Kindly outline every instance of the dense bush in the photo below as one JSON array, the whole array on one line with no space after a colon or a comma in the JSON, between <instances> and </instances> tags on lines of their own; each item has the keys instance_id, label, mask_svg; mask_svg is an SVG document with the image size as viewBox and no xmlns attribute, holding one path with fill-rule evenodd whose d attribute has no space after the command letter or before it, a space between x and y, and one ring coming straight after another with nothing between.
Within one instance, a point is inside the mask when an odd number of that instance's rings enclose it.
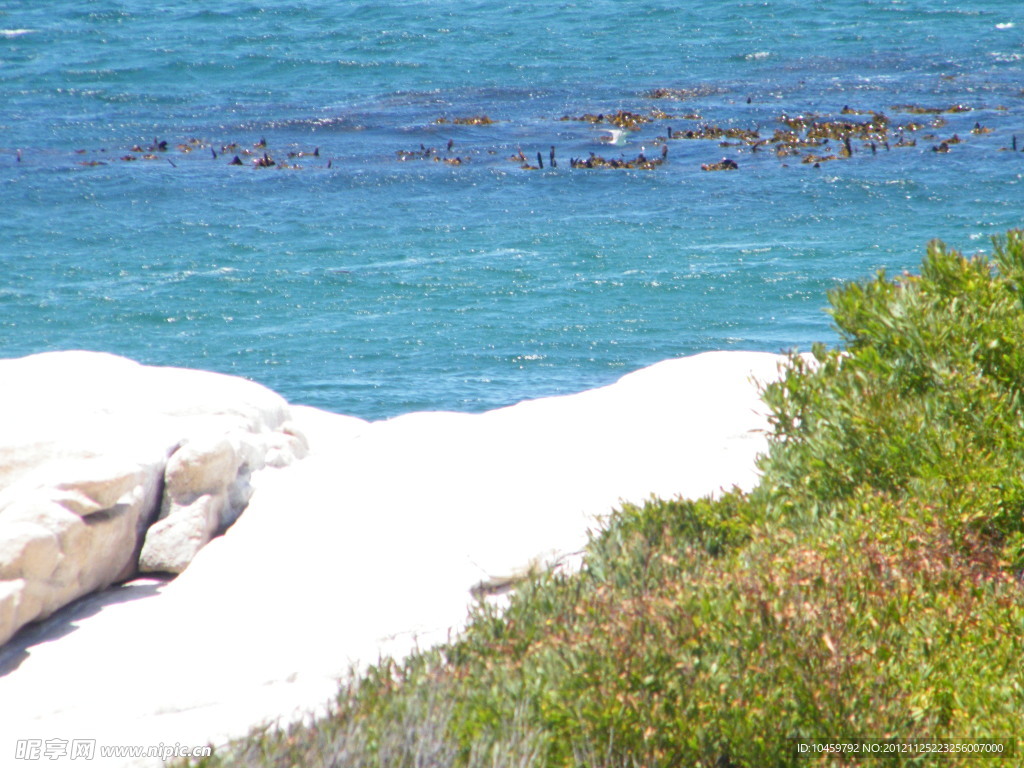
<instances>
[{"instance_id":1,"label":"dense bush","mask_svg":"<svg viewBox=\"0 0 1024 768\"><path fill-rule=\"evenodd\" d=\"M934 242L919 274L848 286L829 296L845 350L814 349L814 360L793 357L787 378L766 388L773 432L760 486L748 495L733 491L716 500L655 500L621 509L590 545L584 569L573 577L543 576L519 589L504 612L479 604L465 636L447 646L398 663L384 662L341 692L334 715L311 726L259 732L203 765L336 766L763 766L844 764L840 758L797 759L793 740L1003 738L1024 732L1024 596L1019 578L1024 549L1024 233L1013 232L995 244L994 259L964 257Z\"/></svg>"},{"instance_id":2,"label":"dense bush","mask_svg":"<svg viewBox=\"0 0 1024 768\"><path fill-rule=\"evenodd\" d=\"M883 274L867 285L851 285L830 295L833 318L847 346L845 351L815 349L815 365L798 359L783 382L769 386L764 396L772 411L776 436L763 466L766 482L760 487L770 514L836 515L836 502L850 497L857 489L869 489L895 497L913 496L930 505L930 512L942 518L957 543L984 538L1006 549L1009 560L1020 566L1024 502L1024 236L1016 230L995 244L994 262L982 257L966 258L936 242L930 245L919 276L906 275L889 282Z\"/></svg>"}]
</instances>

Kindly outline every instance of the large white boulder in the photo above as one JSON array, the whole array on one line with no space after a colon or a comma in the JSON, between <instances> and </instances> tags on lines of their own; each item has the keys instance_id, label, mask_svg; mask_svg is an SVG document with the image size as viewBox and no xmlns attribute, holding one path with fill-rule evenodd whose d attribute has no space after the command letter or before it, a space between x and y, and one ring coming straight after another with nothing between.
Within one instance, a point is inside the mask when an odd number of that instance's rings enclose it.
<instances>
[{"instance_id":1,"label":"large white boulder","mask_svg":"<svg viewBox=\"0 0 1024 768\"><path fill-rule=\"evenodd\" d=\"M22 625L46 617L76 598L132 577L139 571L183 572L199 549L233 522L249 500L251 473L269 463L279 467L306 453L305 439L292 427L287 403L269 389L242 379L209 372L149 367L110 354L77 351L48 353L0 362L0 506L0 644L7 641Z\"/></svg>"},{"instance_id":2,"label":"large white boulder","mask_svg":"<svg viewBox=\"0 0 1024 768\"><path fill-rule=\"evenodd\" d=\"M622 500L640 502L653 494L699 496L736 484L749 488L757 481L754 458L766 445L767 420L755 381L776 379L782 357L761 353L719 352L659 363L601 389L527 402L481 414L415 413L376 423L293 405L292 418L309 440L309 456L290 465L253 472L251 501L237 523L198 552L186 571L170 582L141 578L81 600L25 631L0 651L0 763L28 740L88 738L102 745L202 745L245 733L251 726L295 719L331 701L349 668L445 639L464 626L472 590L563 559L583 546L588 534ZM183 511L189 531L212 525L215 503L202 501L221 494L220 475L203 466L230 467L251 448L250 439L226 438L236 457L214 435L192 431L172 443L183 455L165 464L173 478L190 477L186 491L166 493L159 509ZM265 435L280 458L298 437L281 412L279 428ZM43 542L26 544L32 568L49 568L55 547ZM94 765L150 767L162 761L97 760ZM76 766L70 759L48 764Z\"/></svg>"}]
</instances>

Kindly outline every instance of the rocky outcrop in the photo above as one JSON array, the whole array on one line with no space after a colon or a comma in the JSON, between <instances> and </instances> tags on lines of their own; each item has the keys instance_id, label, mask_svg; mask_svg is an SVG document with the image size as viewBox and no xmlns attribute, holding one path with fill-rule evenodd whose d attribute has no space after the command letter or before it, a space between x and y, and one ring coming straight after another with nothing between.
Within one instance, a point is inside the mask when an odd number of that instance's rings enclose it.
<instances>
[{"instance_id":1,"label":"rocky outcrop","mask_svg":"<svg viewBox=\"0 0 1024 768\"><path fill-rule=\"evenodd\" d=\"M249 501L251 473L267 465L282 466L306 454L305 438L291 426L288 404L272 391L243 379L202 371L149 367L112 355L88 352L54 352L0 362L0 584L0 643L6 642L21 626L49 615L72 600L144 572L183 572L199 549L233 523Z\"/></svg>"}]
</instances>

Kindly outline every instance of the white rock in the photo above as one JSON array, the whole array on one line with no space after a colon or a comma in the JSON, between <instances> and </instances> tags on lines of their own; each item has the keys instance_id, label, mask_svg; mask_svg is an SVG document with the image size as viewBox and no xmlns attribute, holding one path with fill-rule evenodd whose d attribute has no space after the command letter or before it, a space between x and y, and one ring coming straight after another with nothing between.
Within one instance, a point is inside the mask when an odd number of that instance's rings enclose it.
<instances>
[{"instance_id":1,"label":"white rock","mask_svg":"<svg viewBox=\"0 0 1024 768\"><path fill-rule=\"evenodd\" d=\"M64 460L53 465L60 469L48 487L40 475L30 475L28 481L6 488L0 506L0 581L12 580L19 584L6 613L7 619L0 624L0 642L4 642L26 623L44 618L73 600L132 576L136 571L136 555L141 535L153 517L159 498L159 486L154 469L107 459L85 459L75 462Z\"/></svg>"},{"instance_id":2,"label":"white rock","mask_svg":"<svg viewBox=\"0 0 1024 768\"><path fill-rule=\"evenodd\" d=\"M275 466L284 466L304 455L308 447L290 419L288 404L278 395L251 381L209 372L149 367L110 354L70 351L0 361L0 525L0 644L6 641L24 624L45 618L70 601L136 575L141 553L145 555L143 570L182 572L200 548L235 521L251 496L250 477L270 457Z\"/></svg>"},{"instance_id":3,"label":"white rock","mask_svg":"<svg viewBox=\"0 0 1024 768\"><path fill-rule=\"evenodd\" d=\"M224 493L236 477L240 461L230 441L223 435L212 434L189 439L179 447L168 460L164 475L165 481L165 503L189 504L201 495Z\"/></svg>"},{"instance_id":4,"label":"white rock","mask_svg":"<svg viewBox=\"0 0 1024 768\"><path fill-rule=\"evenodd\" d=\"M189 439L170 456L164 471L164 493L158 520L146 532L139 560L139 571L181 573L200 549L237 519L242 507L232 508L230 500L234 499L236 504L247 495L230 491L236 484L248 486L248 472L239 478L241 459L228 437L214 433Z\"/></svg>"},{"instance_id":5,"label":"white rock","mask_svg":"<svg viewBox=\"0 0 1024 768\"><path fill-rule=\"evenodd\" d=\"M224 494L200 496L190 504L175 506L171 515L154 523L147 532L139 560L139 571L143 573L182 573L196 555L217 533L221 510L225 507L226 498Z\"/></svg>"}]
</instances>

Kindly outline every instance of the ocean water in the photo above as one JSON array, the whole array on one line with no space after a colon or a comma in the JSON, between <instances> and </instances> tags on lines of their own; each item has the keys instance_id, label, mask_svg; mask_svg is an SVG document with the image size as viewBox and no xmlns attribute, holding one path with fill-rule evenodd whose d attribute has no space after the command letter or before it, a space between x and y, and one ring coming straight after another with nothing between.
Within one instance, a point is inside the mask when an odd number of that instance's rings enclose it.
<instances>
[{"instance_id":1,"label":"ocean water","mask_svg":"<svg viewBox=\"0 0 1024 768\"><path fill-rule=\"evenodd\" d=\"M203 368L252 378L298 402L373 419L426 408L477 411L533 397L593 388L660 359L715 349L785 350L838 340L825 310L829 290L849 280L917 267L931 237L973 253L1024 218L1024 4L1016 0L835 0L831 3L628 0L579 2L398 0L387 3L224 0L217 2L7 0L0 13L0 356L73 348L105 350L150 363ZM841 139L780 154L775 132L818 122L866 122L885 114L886 139L856 136L846 157ZM651 168L572 167L571 158L660 159L663 146L669 153ZM621 146L600 141L619 110L643 117ZM757 131L761 144L716 134L712 129ZM725 172L700 168L728 157L739 167Z\"/></svg>"}]
</instances>

